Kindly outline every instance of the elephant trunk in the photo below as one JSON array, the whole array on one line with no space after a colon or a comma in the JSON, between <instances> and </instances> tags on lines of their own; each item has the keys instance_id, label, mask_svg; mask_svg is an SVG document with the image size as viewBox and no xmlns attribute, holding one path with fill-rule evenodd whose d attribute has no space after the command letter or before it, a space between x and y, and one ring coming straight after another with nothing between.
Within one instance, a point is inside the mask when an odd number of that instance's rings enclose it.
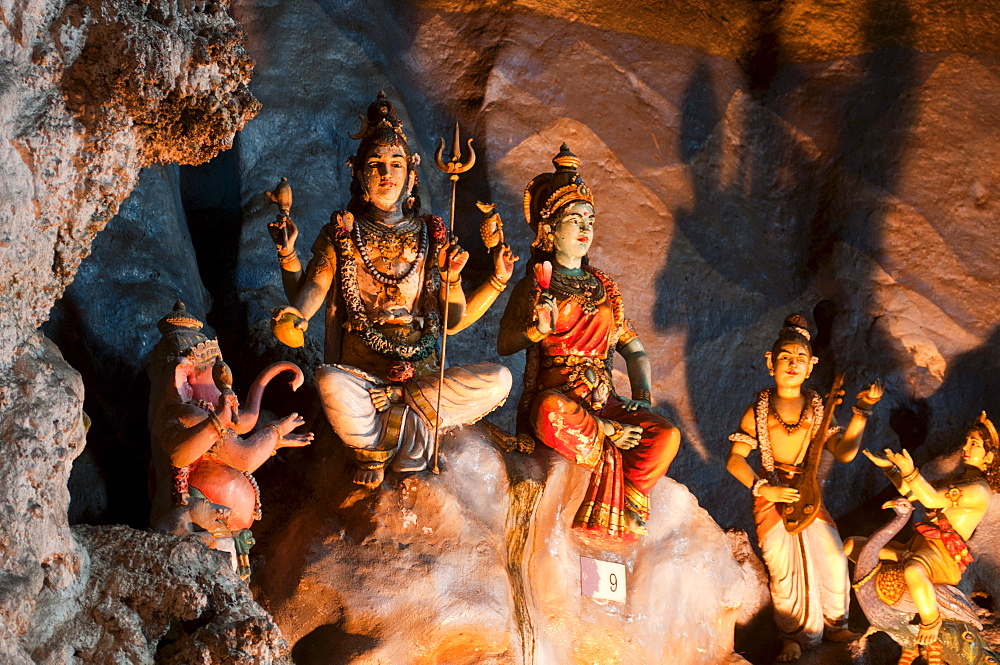
<instances>
[{"instance_id":1,"label":"elephant trunk","mask_svg":"<svg viewBox=\"0 0 1000 665\"><path fill-rule=\"evenodd\" d=\"M304 374L298 366L291 362L283 361L269 365L261 372L251 386L246 404L241 408L239 422L236 428L237 434L242 435L247 433L254 429L258 421L261 400L264 389L275 376L284 372L293 372L294 376L289 383L293 391L297 390L304 383Z\"/></svg>"}]
</instances>

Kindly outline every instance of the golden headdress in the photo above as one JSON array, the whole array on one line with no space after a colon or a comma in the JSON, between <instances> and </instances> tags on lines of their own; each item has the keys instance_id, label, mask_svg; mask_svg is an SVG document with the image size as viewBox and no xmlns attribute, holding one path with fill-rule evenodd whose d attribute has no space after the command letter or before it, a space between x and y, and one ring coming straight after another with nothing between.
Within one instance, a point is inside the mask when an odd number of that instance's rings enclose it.
<instances>
[{"instance_id":1,"label":"golden headdress","mask_svg":"<svg viewBox=\"0 0 1000 665\"><path fill-rule=\"evenodd\" d=\"M584 202L594 206L594 200L591 192L577 171L582 161L570 149L567 144L563 143L559 153L553 158L552 162L556 169L554 173L544 173L534 177L525 189L523 202L526 221L536 234L536 239L531 245L546 250L551 250L551 241L548 237L547 221L560 209L572 203Z\"/></svg>"},{"instance_id":2,"label":"golden headdress","mask_svg":"<svg viewBox=\"0 0 1000 665\"><path fill-rule=\"evenodd\" d=\"M221 352L217 340L210 339L199 331L205 326L202 322L187 311L183 301L177 300L172 310L156 324L163 337L153 349L152 360L153 364L165 362L175 362L181 358L186 358L196 365L204 364L221 358Z\"/></svg>"}]
</instances>

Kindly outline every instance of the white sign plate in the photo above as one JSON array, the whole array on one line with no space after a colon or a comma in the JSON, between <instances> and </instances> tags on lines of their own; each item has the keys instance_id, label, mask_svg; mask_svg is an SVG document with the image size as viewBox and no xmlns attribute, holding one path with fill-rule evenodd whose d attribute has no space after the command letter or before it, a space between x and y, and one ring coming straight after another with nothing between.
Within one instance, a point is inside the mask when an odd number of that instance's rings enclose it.
<instances>
[{"instance_id":1,"label":"white sign plate","mask_svg":"<svg viewBox=\"0 0 1000 665\"><path fill-rule=\"evenodd\" d=\"M581 595L622 603L626 602L626 568L623 564L599 560L587 557L580 556L581 572Z\"/></svg>"}]
</instances>

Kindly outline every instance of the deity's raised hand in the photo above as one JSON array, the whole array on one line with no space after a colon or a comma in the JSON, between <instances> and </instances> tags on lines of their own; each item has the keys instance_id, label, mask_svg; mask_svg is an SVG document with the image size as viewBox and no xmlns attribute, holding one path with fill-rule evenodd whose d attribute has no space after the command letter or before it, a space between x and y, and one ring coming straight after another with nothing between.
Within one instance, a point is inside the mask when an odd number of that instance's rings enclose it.
<instances>
[{"instance_id":1,"label":"deity's raised hand","mask_svg":"<svg viewBox=\"0 0 1000 665\"><path fill-rule=\"evenodd\" d=\"M520 258L514 254L508 244L502 245L498 245L491 250L494 262L494 274L501 282L506 283L510 280L513 274L514 264Z\"/></svg>"},{"instance_id":2,"label":"deity's raised hand","mask_svg":"<svg viewBox=\"0 0 1000 665\"><path fill-rule=\"evenodd\" d=\"M914 462L908 451L904 449L899 454L888 448L884 451L887 459L895 465L903 476L908 476L915 468Z\"/></svg>"},{"instance_id":3,"label":"deity's raised hand","mask_svg":"<svg viewBox=\"0 0 1000 665\"><path fill-rule=\"evenodd\" d=\"M893 468L895 466L891 460L873 453L865 448L862 452L870 461L880 468L885 469Z\"/></svg>"},{"instance_id":4,"label":"deity's raised hand","mask_svg":"<svg viewBox=\"0 0 1000 665\"><path fill-rule=\"evenodd\" d=\"M884 394L884 384L880 381L876 381L870 385L867 389L861 391L856 395L857 400L856 404L858 408L869 409L875 404L880 401Z\"/></svg>"},{"instance_id":5,"label":"deity's raised hand","mask_svg":"<svg viewBox=\"0 0 1000 665\"><path fill-rule=\"evenodd\" d=\"M275 448L290 447L302 447L310 444L314 437L313 432L308 432L300 434L293 433L294 429L305 423L303 416L293 412L287 416L278 420L272 422L267 427L275 429L279 435Z\"/></svg>"},{"instance_id":6,"label":"deity's raised hand","mask_svg":"<svg viewBox=\"0 0 1000 665\"><path fill-rule=\"evenodd\" d=\"M469 252L463 249L458 243L458 237L452 236L447 243L442 246L438 256L438 267L444 280L456 281L467 263L469 258Z\"/></svg>"},{"instance_id":7,"label":"deity's raised hand","mask_svg":"<svg viewBox=\"0 0 1000 665\"><path fill-rule=\"evenodd\" d=\"M558 303L553 295L547 291L540 294L538 302L535 308L535 316L536 326L539 332L546 335L554 331L558 320Z\"/></svg>"},{"instance_id":8,"label":"deity's raised hand","mask_svg":"<svg viewBox=\"0 0 1000 665\"><path fill-rule=\"evenodd\" d=\"M308 321L297 308L289 305L271 310L272 324L272 332L279 341L293 348L301 348L304 344L304 331L308 329Z\"/></svg>"},{"instance_id":9,"label":"deity's raised hand","mask_svg":"<svg viewBox=\"0 0 1000 665\"><path fill-rule=\"evenodd\" d=\"M268 232L279 253L286 254L294 250L295 243L298 236L298 230L291 218L286 216L268 223Z\"/></svg>"}]
</instances>

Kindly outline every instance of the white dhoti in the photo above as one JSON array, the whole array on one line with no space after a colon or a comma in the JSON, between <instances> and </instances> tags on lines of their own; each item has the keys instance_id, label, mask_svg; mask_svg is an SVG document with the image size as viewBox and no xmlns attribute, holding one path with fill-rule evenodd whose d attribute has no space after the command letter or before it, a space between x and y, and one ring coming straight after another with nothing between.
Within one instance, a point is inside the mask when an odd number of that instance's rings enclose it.
<instances>
[{"instance_id":1,"label":"white dhoti","mask_svg":"<svg viewBox=\"0 0 1000 665\"><path fill-rule=\"evenodd\" d=\"M817 519L799 534L791 535L785 529L780 518L764 519L758 510L774 511L773 503L764 508L758 504L755 508L758 530L758 539L769 574L775 621L782 636L797 641L804 649L818 645L822 640L825 628L846 629L849 610L850 588L846 556L843 551L843 545L835 526L822 519Z\"/></svg>"},{"instance_id":2,"label":"white dhoti","mask_svg":"<svg viewBox=\"0 0 1000 665\"><path fill-rule=\"evenodd\" d=\"M450 367L445 370L439 411L437 407L439 379L437 375L424 377L403 387L404 401L380 412L375 409L368 389L384 387L385 383L359 369L336 365L321 365L316 371L316 384L327 418L335 432L363 466L379 467L387 465L395 471L418 471L426 469L432 462L435 419L443 430L474 423L502 404L509 393L512 383L510 371L505 367L492 363L479 363L474 365Z\"/></svg>"}]
</instances>

